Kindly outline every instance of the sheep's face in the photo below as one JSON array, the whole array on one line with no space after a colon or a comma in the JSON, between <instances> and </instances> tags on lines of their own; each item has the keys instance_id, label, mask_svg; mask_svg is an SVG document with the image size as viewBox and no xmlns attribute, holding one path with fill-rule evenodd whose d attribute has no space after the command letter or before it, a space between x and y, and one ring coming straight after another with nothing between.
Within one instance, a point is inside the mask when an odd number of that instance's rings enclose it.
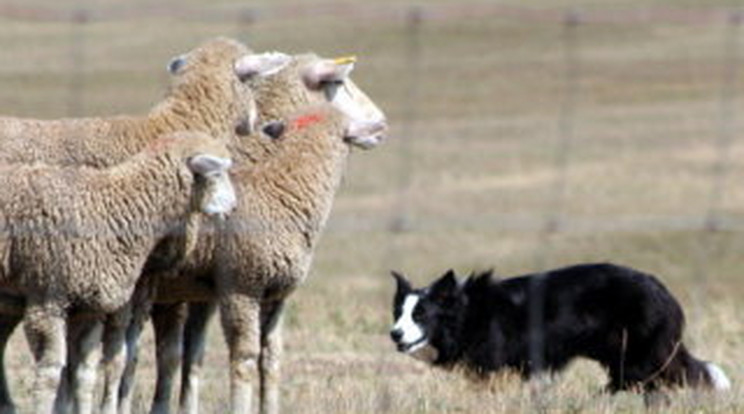
<instances>
[{"instance_id":1,"label":"sheep's face","mask_svg":"<svg viewBox=\"0 0 744 414\"><path fill-rule=\"evenodd\" d=\"M287 113L292 113L310 104L330 103L344 114L348 119L349 126L345 138L348 143L364 148L371 148L380 143L385 137L387 126L385 115L364 92L359 89L349 76L357 59L351 57L336 59L324 59L312 54L294 56L290 64L272 76L267 77L257 84L255 89L259 115L262 120L267 121L285 118Z\"/></svg>"},{"instance_id":2,"label":"sheep's face","mask_svg":"<svg viewBox=\"0 0 744 414\"><path fill-rule=\"evenodd\" d=\"M361 148L367 149L377 146L385 137L387 126L385 116L379 107L349 78L356 62L356 57L347 57L332 60L326 59L321 59L305 65L302 70L302 75L305 83L308 88L322 91L326 98L333 106L346 115L349 123L345 137L346 141Z\"/></svg>"},{"instance_id":3,"label":"sheep's face","mask_svg":"<svg viewBox=\"0 0 744 414\"><path fill-rule=\"evenodd\" d=\"M257 110L252 89L251 80L272 74L288 64L290 59L288 55L273 53L253 54L244 44L228 38L217 38L206 42L189 52L173 59L168 65L168 70L172 75L172 91L188 101L210 106L207 111L214 114L226 114L226 121L234 123L224 127L231 128L239 136L251 134L255 129L257 117Z\"/></svg>"},{"instance_id":4,"label":"sheep's face","mask_svg":"<svg viewBox=\"0 0 744 414\"><path fill-rule=\"evenodd\" d=\"M231 212L236 207L236 198L235 191L229 176L228 171L232 164L231 159L211 154L198 154L188 159L187 163L189 168L195 176L195 183L196 205L201 212L208 215L213 216L223 217Z\"/></svg>"}]
</instances>

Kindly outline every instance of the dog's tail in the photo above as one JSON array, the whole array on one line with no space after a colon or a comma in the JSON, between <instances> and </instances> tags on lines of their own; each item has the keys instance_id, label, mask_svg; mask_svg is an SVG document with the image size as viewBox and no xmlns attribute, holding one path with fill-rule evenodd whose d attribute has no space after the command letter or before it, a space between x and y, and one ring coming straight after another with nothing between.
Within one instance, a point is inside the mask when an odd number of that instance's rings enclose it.
<instances>
[{"instance_id":1,"label":"dog's tail","mask_svg":"<svg viewBox=\"0 0 744 414\"><path fill-rule=\"evenodd\" d=\"M696 387L700 386L709 387L717 391L727 390L731 388L731 383L729 379L722 369L717 365L713 363L700 360L694 357L686 348L684 344L680 344L676 354L665 371L662 375L668 382Z\"/></svg>"},{"instance_id":2,"label":"dog's tail","mask_svg":"<svg viewBox=\"0 0 744 414\"><path fill-rule=\"evenodd\" d=\"M724 372L719 366L715 364L710 362L706 362L705 364L711 387L712 386L715 390L727 390L731 388L731 383L729 379Z\"/></svg>"}]
</instances>

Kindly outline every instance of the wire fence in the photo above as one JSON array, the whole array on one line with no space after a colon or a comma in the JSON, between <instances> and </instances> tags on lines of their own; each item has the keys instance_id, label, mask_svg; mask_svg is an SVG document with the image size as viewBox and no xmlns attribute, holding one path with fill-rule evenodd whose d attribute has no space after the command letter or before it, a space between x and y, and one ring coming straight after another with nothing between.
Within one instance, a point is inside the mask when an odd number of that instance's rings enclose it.
<instances>
[{"instance_id":1,"label":"wire fence","mask_svg":"<svg viewBox=\"0 0 744 414\"><path fill-rule=\"evenodd\" d=\"M173 4L68 8L10 3L0 4L0 20L33 28L63 25L66 39L56 39L58 63L66 81L53 87L61 95L47 112L63 116L80 116L98 109L98 102L127 98L127 92L113 92L96 77L107 72L114 81L119 71L142 72L158 80L137 85L139 96L129 100L132 109L150 97L150 88L166 79L133 62L111 68L100 63L105 48L127 49L127 42L100 30L103 25L154 25L187 24L202 36L220 33L302 49L310 48L299 32L315 25L317 31L307 32L308 41L348 42L368 53L369 69L358 69L373 99L386 102L393 130L386 154L366 163L348 179L349 189L334 212L329 232L384 233L391 236L382 255L385 268L401 263L410 252L405 235L470 230L486 234L516 232L535 233L534 266L540 270L551 264L558 237L568 234L617 234L637 231L694 232L700 239L693 251L696 280L705 285L717 235L723 232L740 233L744 228L744 216L735 201L742 199L735 183L743 174L737 162L742 61L742 10L722 7L658 7L565 9L497 5L486 2L418 6L330 3L303 5L201 7ZM46 87L18 83L27 67L0 70L0 81L8 95ZM19 107L32 108L50 97L48 92L6 99L0 103L6 114ZM186 41L174 35L152 40L175 54ZM32 41L34 36L20 29L4 33L7 39L19 43ZM542 345L538 328L532 359L540 364ZM624 166L617 174L598 168L618 161ZM533 326L542 327L541 309L535 309ZM135 42L133 57L151 46ZM4 63L19 59L6 52ZM614 203L606 200L617 196L625 201ZM438 209L440 204L452 204L451 209ZM604 178L613 182L603 191Z\"/></svg>"},{"instance_id":2,"label":"wire fence","mask_svg":"<svg viewBox=\"0 0 744 414\"><path fill-rule=\"evenodd\" d=\"M722 7L655 7L571 9L510 6L481 2L419 6L324 3L246 7L240 4L215 7L163 4L74 7L42 6L21 2L0 4L0 20L34 27L67 26L67 40L56 39L57 54L67 86L56 86L64 97L51 113L78 117L98 108L98 100L117 100L96 89L102 84L95 79L110 68L100 68L102 43L114 38L99 29L104 25L129 24L162 25L189 23L214 27L203 31L233 34L244 39L261 38L260 32L276 33L298 23L327 27L325 33L354 26L351 43L359 45L385 31L394 31L390 41L397 47L371 45L371 80L395 84L381 93L392 105L388 112L393 120L393 141L386 182L388 214L339 214L330 227L332 231L382 230L395 234L425 229L478 227L498 231L536 231L543 235L536 257L548 257L553 235L568 232L613 232L655 228L661 230L689 230L707 232L740 231L742 219L726 205L732 176L736 172L734 154L738 128L742 10ZM707 180L705 192L693 194L701 209L670 212L633 208L608 216L576 213L571 204L572 173L582 162L577 155L587 143L586 121L597 122L596 108L612 108L611 104L591 102L598 93L591 84L601 75L598 63L609 71L616 71L611 43L599 46L592 43L592 37L612 30L621 42L625 33L652 30L639 39L639 55L632 55L641 71L652 65L662 66L657 73L637 73L639 79L659 77L658 84L664 84L664 65L699 65L707 71L706 56L717 65L711 72L699 76L692 67L677 86L694 99L701 78L707 82L706 102L716 100L714 115L708 106L704 115L696 114L699 106L664 114L659 107L639 106L637 117L657 117L653 126L660 129L654 140L671 143L679 125L677 116L706 118L705 142L715 150L707 171L697 172L696 180ZM538 208L515 212L493 208L486 214L450 215L442 219L421 220L418 211L427 198L417 195L420 175L430 173L416 160L421 150L429 151L438 136L459 135L463 141L485 139L496 141L500 137L479 138L512 130L542 138L537 144L549 152L539 166L549 170ZM520 92L507 88L507 82L525 82L518 74L543 66L549 67L538 81L551 83L536 92L547 91L548 99L532 94L533 100L546 100L551 112L526 110L523 102L515 103L521 113L507 104L502 106L517 116L487 110L500 96L491 97L467 85L495 70L507 80L480 89L510 90L503 102L515 101ZM643 42L654 38L653 29L702 32L717 52L680 52L686 39L696 37L686 32L679 41L645 53ZM494 37L494 53L462 52L474 38L455 40L435 36L437 31L447 29L453 36L473 22L483 28L483 38ZM498 52L499 34L528 37L533 29L537 36L553 36L548 41L542 37L534 52L522 53L512 43L507 53ZM457 115L459 104L431 106L433 100L463 99L462 93L449 97L446 92L465 88L485 110ZM11 91L24 66L5 74L6 90ZM438 40L448 44L457 56L448 62L446 53L435 54ZM8 32L4 36L21 44L32 37L27 32ZM434 72L447 77L462 77L461 82L436 81ZM5 112L14 112L15 98L5 98ZM142 67L133 64L120 70L142 71ZM632 73L619 79L633 84ZM8 51L5 60L18 60ZM441 95L432 95L435 88L444 90ZM631 151L644 152L645 144ZM632 115L620 114L620 122ZM370 93L381 94L373 85ZM174 42L165 36L159 41ZM292 46L302 44L290 39Z\"/></svg>"}]
</instances>

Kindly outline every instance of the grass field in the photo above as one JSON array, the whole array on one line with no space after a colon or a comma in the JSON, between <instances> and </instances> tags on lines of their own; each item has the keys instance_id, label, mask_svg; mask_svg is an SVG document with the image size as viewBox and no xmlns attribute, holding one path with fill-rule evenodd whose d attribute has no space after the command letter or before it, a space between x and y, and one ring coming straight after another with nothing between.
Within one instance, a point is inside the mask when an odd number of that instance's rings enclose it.
<instances>
[{"instance_id":1,"label":"grass field","mask_svg":"<svg viewBox=\"0 0 744 414\"><path fill-rule=\"evenodd\" d=\"M371 152L355 152L308 281L292 299L285 322L286 355L282 405L286 413L570 412L575 413L638 412L644 407L638 395L597 396L605 378L596 364L580 360L550 384L523 384L507 374L477 386L455 374L433 370L396 353L387 336L393 285L387 271L398 268L421 284L451 267L463 273L493 266L499 274L510 275L582 261L615 261L658 274L685 306L688 322L685 340L695 355L718 362L732 378L734 390L720 396L678 391L661 411L675 413L744 412L744 320L740 308L744 293L744 226L744 141L742 137L744 30L727 25L725 11L739 1L653 0L541 1L521 10L519 0L498 2L526 13L494 13L485 2L442 0L424 3L422 24L415 32L405 24L406 7L390 0L368 4L358 0L325 3L317 14L310 5L289 0L253 2L256 20L249 24L239 19L244 3L220 0L208 8L195 0L159 3L158 14L135 13L153 2L128 2L126 7L111 1L80 1L75 9L89 10L92 21L80 26L48 18L4 18L2 10L21 2L0 5L0 114L41 117L144 112L163 95L166 61L212 35L236 36L258 50L313 51L329 56L356 53L360 59L354 77L390 116L391 140ZM218 325L213 323L202 393L204 412L224 412L227 393L227 357ZM32 364L22 335L15 334L7 356L14 394L22 407L27 407ZM151 334L147 332L137 391L137 412L146 412L154 378ZM566 8L626 16L621 21L585 22L567 33L560 16ZM67 16L73 9L49 0L34 0L21 3L39 13ZM168 8L191 8L189 17L169 17ZM135 17L95 19L113 9ZM199 15L201 10L220 11L234 20ZM719 226L713 231L704 226L712 211ZM545 232L549 219L557 223L555 232Z\"/></svg>"}]
</instances>

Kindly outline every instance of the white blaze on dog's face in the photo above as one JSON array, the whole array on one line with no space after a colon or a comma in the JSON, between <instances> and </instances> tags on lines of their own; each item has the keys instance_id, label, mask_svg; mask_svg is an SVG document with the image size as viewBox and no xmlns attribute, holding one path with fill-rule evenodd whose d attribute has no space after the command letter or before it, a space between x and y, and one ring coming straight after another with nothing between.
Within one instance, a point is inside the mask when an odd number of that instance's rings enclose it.
<instances>
[{"instance_id":1,"label":"white blaze on dog's face","mask_svg":"<svg viewBox=\"0 0 744 414\"><path fill-rule=\"evenodd\" d=\"M401 307L400 314L393 326L393 330L401 332L401 336L398 342L407 346L407 351L412 352L414 348L419 347L426 338L423 329L414 320L413 316L417 306L420 301L420 295L412 293L405 296L404 300Z\"/></svg>"},{"instance_id":2,"label":"white blaze on dog's face","mask_svg":"<svg viewBox=\"0 0 744 414\"><path fill-rule=\"evenodd\" d=\"M394 323L390 334L399 351L410 355L418 359L428 362L434 362L437 358L438 352L429 342L425 322L425 311L421 305L422 293L411 289L410 285L402 275L392 272L398 284L394 302Z\"/></svg>"}]
</instances>

